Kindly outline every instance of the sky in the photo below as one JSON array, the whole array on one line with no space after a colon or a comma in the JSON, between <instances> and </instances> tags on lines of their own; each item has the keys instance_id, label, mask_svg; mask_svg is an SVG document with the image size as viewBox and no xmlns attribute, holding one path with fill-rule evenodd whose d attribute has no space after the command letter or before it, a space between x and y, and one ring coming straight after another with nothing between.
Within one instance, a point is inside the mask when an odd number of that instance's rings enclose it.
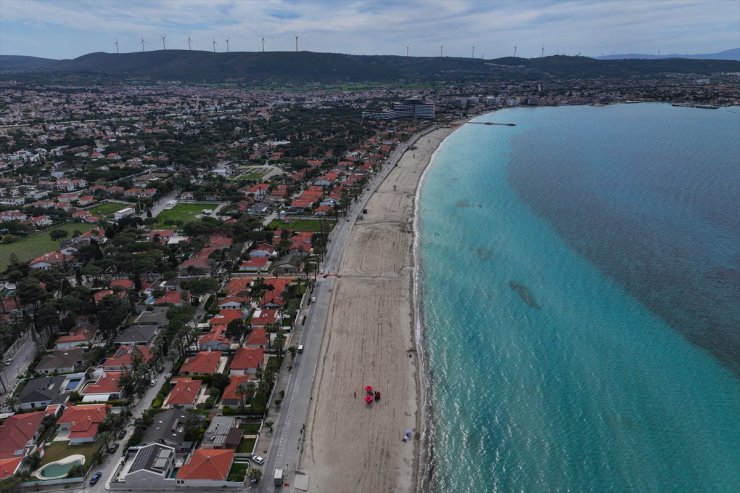
<instances>
[{"instance_id":1,"label":"sky","mask_svg":"<svg viewBox=\"0 0 740 493\"><path fill-rule=\"evenodd\" d=\"M529 57L557 54L593 56L626 53L662 54L709 53L740 47L740 1L735 0L418 0L16 0L0 0L0 55L25 55L56 59L77 57L92 52L116 52L116 40L121 53L142 50L141 37L146 51L163 49L162 35L167 49L188 49L188 37L193 50L205 50L228 51L261 51L263 37L265 51L294 51L298 35L298 50L370 55L453 56L494 58L513 55Z\"/></svg>"}]
</instances>

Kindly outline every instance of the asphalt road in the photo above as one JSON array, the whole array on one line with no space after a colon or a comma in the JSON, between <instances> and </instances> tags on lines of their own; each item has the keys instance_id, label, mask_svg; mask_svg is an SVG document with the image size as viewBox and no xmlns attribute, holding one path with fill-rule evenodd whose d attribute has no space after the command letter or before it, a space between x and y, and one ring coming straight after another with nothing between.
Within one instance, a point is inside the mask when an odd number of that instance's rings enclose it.
<instances>
[{"instance_id":1,"label":"asphalt road","mask_svg":"<svg viewBox=\"0 0 740 493\"><path fill-rule=\"evenodd\" d=\"M6 396L10 395L15 385L18 380L18 376L26 371L30 363L33 359L35 355L36 345L33 341L30 335L26 333L24 342L13 355L9 350L4 356L7 359L12 359L10 365L6 366L4 361L0 361L0 365L2 365L2 370L0 370L0 391L3 395L3 403Z\"/></svg>"}]
</instances>

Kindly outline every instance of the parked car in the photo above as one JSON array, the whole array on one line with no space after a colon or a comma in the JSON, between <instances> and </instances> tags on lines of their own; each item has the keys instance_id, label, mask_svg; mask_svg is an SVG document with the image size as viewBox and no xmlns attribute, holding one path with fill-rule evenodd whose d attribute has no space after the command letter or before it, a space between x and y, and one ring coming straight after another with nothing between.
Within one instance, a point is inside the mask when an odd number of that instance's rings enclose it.
<instances>
[{"instance_id":1,"label":"parked car","mask_svg":"<svg viewBox=\"0 0 740 493\"><path fill-rule=\"evenodd\" d=\"M108 450L109 453L114 453L119 447L119 443L113 443L113 444L109 446L107 450Z\"/></svg>"},{"instance_id":2,"label":"parked car","mask_svg":"<svg viewBox=\"0 0 740 493\"><path fill-rule=\"evenodd\" d=\"M123 429L118 432L117 437L119 440L124 438L126 434L126 430L124 429Z\"/></svg>"},{"instance_id":3,"label":"parked car","mask_svg":"<svg viewBox=\"0 0 740 493\"><path fill-rule=\"evenodd\" d=\"M90 487L91 486L94 486L99 480L101 478L102 474L101 472L96 472L91 478L89 482Z\"/></svg>"},{"instance_id":4,"label":"parked car","mask_svg":"<svg viewBox=\"0 0 740 493\"><path fill-rule=\"evenodd\" d=\"M157 382L157 380L156 379L152 379L150 382L150 386L152 387L156 386Z\"/></svg>"},{"instance_id":5,"label":"parked car","mask_svg":"<svg viewBox=\"0 0 740 493\"><path fill-rule=\"evenodd\" d=\"M252 461L256 463L256 464L263 465L264 463L264 457L258 455L252 457Z\"/></svg>"}]
</instances>

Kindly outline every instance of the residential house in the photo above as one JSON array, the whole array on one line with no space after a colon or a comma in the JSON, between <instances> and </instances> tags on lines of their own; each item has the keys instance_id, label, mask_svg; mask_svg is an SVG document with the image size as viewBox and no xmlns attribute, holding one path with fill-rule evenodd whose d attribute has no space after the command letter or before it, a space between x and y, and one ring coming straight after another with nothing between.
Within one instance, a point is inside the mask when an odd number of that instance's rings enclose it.
<instances>
[{"instance_id":1,"label":"residential house","mask_svg":"<svg viewBox=\"0 0 740 493\"><path fill-rule=\"evenodd\" d=\"M130 371L132 368L132 364L136 350L137 350L143 362L148 362L152 357L149 346L132 346L122 345L117 349L112 357L106 358L100 367L107 372L114 371Z\"/></svg>"},{"instance_id":2,"label":"residential house","mask_svg":"<svg viewBox=\"0 0 740 493\"><path fill-rule=\"evenodd\" d=\"M97 339L97 325L79 325L74 327L73 327L67 335L59 336L55 341L55 349L70 349L74 347L90 345L94 343Z\"/></svg>"},{"instance_id":3,"label":"residential house","mask_svg":"<svg viewBox=\"0 0 740 493\"><path fill-rule=\"evenodd\" d=\"M155 305L166 305L181 306L184 302L182 295L182 291L176 290L171 291L167 291L160 297L155 300Z\"/></svg>"},{"instance_id":4,"label":"residential house","mask_svg":"<svg viewBox=\"0 0 740 493\"><path fill-rule=\"evenodd\" d=\"M232 343L230 338L226 336L227 325L223 324L213 325L210 332L199 337L198 342L198 349L201 351L228 351Z\"/></svg>"},{"instance_id":5,"label":"residential house","mask_svg":"<svg viewBox=\"0 0 740 493\"><path fill-rule=\"evenodd\" d=\"M257 257L241 263L240 262L239 269L240 272L263 273L268 271L271 264L268 257Z\"/></svg>"},{"instance_id":6,"label":"residential house","mask_svg":"<svg viewBox=\"0 0 740 493\"><path fill-rule=\"evenodd\" d=\"M52 267L64 265L68 259L64 254L54 251L56 252L49 252L33 259L29 262L29 266L33 269L50 270Z\"/></svg>"},{"instance_id":7,"label":"residential house","mask_svg":"<svg viewBox=\"0 0 740 493\"><path fill-rule=\"evenodd\" d=\"M126 460L119 473L110 484L112 490L123 489L146 492L147 491L166 490L176 488L176 480L171 477L175 469L176 451L173 447L156 443L152 443L134 449L135 453L132 460Z\"/></svg>"},{"instance_id":8,"label":"residential house","mask_svg":"<svg viewBox=\"0 0 740 493\"><path fill-rule=\"evenodd\" d=\"M131 325L122 331L113 339L113 343L117 345L150 345L160 331L161 327L157 325Z\"/></svg>"},{"instance_id":9,"label":"residential house","mask_svg":"<svg viewBox=\"0 0 740 493\"><path fill-rule=\"evenodd\" d=\"M277 256L276 250L273 246L268 244L263 243L257 245L254 249L249 252L249 257L251 258L268 257L272 257Z\"/></svg>"},{"instance_id":10,"label":"residential house","mask_svg":"<svg viewBox=\"0 0 740 493\"><path fill-rule=\"evenodd\" d=\"M234 407L240 406L247 394L242 394L242 391L238 390L241 386L246 391L252 388L249 382L253 378L249 375L235 375L230 377L230 382L224 390L221 401L221 405L226 405Z\"/></svg>"},{"instance_id":11,"label":"residential house","mask_svg":"<svg viewBox=\"0 0 740 493\"><path fill-rule=\"evenodd\" d=\"M254 328L262 327L263 328L280 323L281 319L276 309L259 309L255 310L249 323Z\"/></svg>"},{"instance_id":12,"label":"residential house","mask_svg":"<svg viewBox=\"0 0 740 493\"><path fill-rule=\"evenodd\" d=\"M300 269L301 263L302 261L300 256L292 254L279 259L274 263L273 268L273 273L276 275L283 275L298 274Z\"/></svg>"},{"instance_id":13,"label":"residential house","mask_svg":"<svg viewBox=\"0 0 740 493\"><path fill-rule=\"evenodd\" d=\"M152 423L144 432L142 438L141 443L148 444L152 443L163 444L174 448L176 452L189 451L192 447L192 442L186 441L187 428L198 423L204 418L200 416L180 409L172 408L156 414Z\"/></svg>"},{"instance_id":14,"label":"residential house","mask_svg":"<svg viewBox=\"0 0 740 493\"><path fill-rule=\"evenodd\" d=\"M200 380L196 380L178 377L171 379L170 383L173 385L163 405L164 409L175 407L179 407L185 409L190 409L194 407L203 388L203 384Z\"/></svg>"},{"instance_id":15,"label":"residential house","mask_svg":"<svg viewBox=\"0 0 740 493\"><path fill-rule=\"evenodd\" d=\"M264 357L264 350L261 348L246 348L242 347L237 350L230 365L230 375L255 375L257 370L258 369L262 368Z\"/></svg>"},{"instance_id":16,"label":"residential house","mask_svg":"<svg viewBox=\"0 0 740 493\"><path fill-rule=\"evenodd\" d=\"M96 370L93 374L93 380L86 384L82 391L80 392L83 397L83 402L105 402L109 400L115 400L119 399L123 396L123 392L120 387L119 380L123 373L119 371L112 371L106 372L102 370Z\"/></svg>"},{"instance_id":17,"label":"residential house","mask_svg":"<svg viewBox=\"0 0 740 493\"><path fill-rule=\"evenodd\" d=\"M245 347L252 348L258 348L267 349L269 341L267 331L261 327L253 328L249 334L245 343Z\"/></svg>"},{"instance_id":18,"label":"residential house","mask_svg":"<svg viewBox=\"0 0 740 493\"><path fill-rule=\"evenodd\" d=\"M238 446L242 436L242 430L236 426L236 418L230 416L216 415L211 418L211 422L205 433L201 444L201 448L208 449L234 449Z\"/></svg>"},{"instance_id":19,"label":"residential house","mask_svg":"<svg viewBox=\"0 0 740 493\"><path fill-rule=\"evenodd\" d=\"M76 348L55 350L48 354L45 354L33 370L43 375L71 373L82 369L83 364L84 348Z\"/></svg>"},{"instance_id":20,"label":"residential house","mask_svg":"<svg viewBox=\"0 0 740 493\"><path fill-rule=\"evenodd\" d=\"M139 314L135 319L134 324L139 325L155 325L161 328L167 326L169 322L167 316L168 307L155 307L150 310L148 309Z\"/></svg>"},{"instance_id":21,"label":"residential house","mask_svg":"<svg viewBox=\"0 0 740 493\"><path fill-rule=\"evenodd\" d=\"M55 440L68 440L70 445L94 442L98 433L99 426L105 419L110 410L110 406L103 404L93 404L91 405L75 405L67 407L62 415L57 422L59 428L56 435Z\"/></svg>"},{"instance_id":22,"label":"residential house","mask_svg":"<svg viewBox=\"0 0 740 493\"><path fill-rule=\"evenodd\" d=\"M70 392L75 391L79 391L85 380L85 373L75 373L66 375L40 377L29 380L18 395L19 407L22 410L27 410L45 408L51 404L63 404L67 402Z\"/></svg>"},{"instance_id":23,"label":"residential house","mask_svg":"<svg viewBox=\"0 0 740 493\"><path fill-rule=\"evenodd\" d=\"M19 468L24 457L35 451L37 442L43 429L42 423L46 412L35 412L11 415L0 426L0 479L4 479L14 474Z\"/></svg>"},{"instance_id":24,"label":"residential house","mask_svg":"<svg viewBox=\"0 0 740 493\"><path fill-rule=\"evenodd\" d=\"M221 351L200 351L197 354L186 359L184 363L180 369L180 373L186 375L206 375L218 372L221 362Z\"/></svg>"},{"instance_id":25,"label":"residential house","mask_svg":"<svg viewBox=\"0 0 740 493\"><path fill-rule=\"evenodd\" d=\"M178 471L176 478L178 486L207 487L226 486L229 471L234 459L234 451L223 449L196 449Z\"/></svg>"}]
</instances>

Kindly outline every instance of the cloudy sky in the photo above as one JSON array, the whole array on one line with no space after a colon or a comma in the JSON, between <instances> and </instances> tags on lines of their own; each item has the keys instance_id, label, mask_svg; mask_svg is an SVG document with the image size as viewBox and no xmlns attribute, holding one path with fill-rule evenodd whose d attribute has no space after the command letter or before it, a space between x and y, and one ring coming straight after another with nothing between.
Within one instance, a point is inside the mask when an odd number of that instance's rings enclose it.
<instances>
[{"instance_id":1,"label":"cloudy sky","mask_svg":"<svg viewBox=\"0 0 740 493\"><path fill-rule=\"evenodd\" d=\"M740 0L517 0L100 0L0 0L0 54L27 55L51 58L72 58L95 51L115 52L117 39L120 52L140 51L143 36L146 51L162 49L162 35L166 35L166 49L187 49L189 36L194 49L212 51L215 38L217 51L226 51L227 37L230 51L260 51L264 37L266 51L294 50L296 34L300 50L362 54L386 54L405 55L407 48L412 56L439 56L441 46L445 56L471 56L475 45L475 55L490 58L512 55L516 44L518 56L538 57L543 46L546 55L560 53L593 56L621 53L707 53L740 47Z\"/></svg>"}]
</instances>

